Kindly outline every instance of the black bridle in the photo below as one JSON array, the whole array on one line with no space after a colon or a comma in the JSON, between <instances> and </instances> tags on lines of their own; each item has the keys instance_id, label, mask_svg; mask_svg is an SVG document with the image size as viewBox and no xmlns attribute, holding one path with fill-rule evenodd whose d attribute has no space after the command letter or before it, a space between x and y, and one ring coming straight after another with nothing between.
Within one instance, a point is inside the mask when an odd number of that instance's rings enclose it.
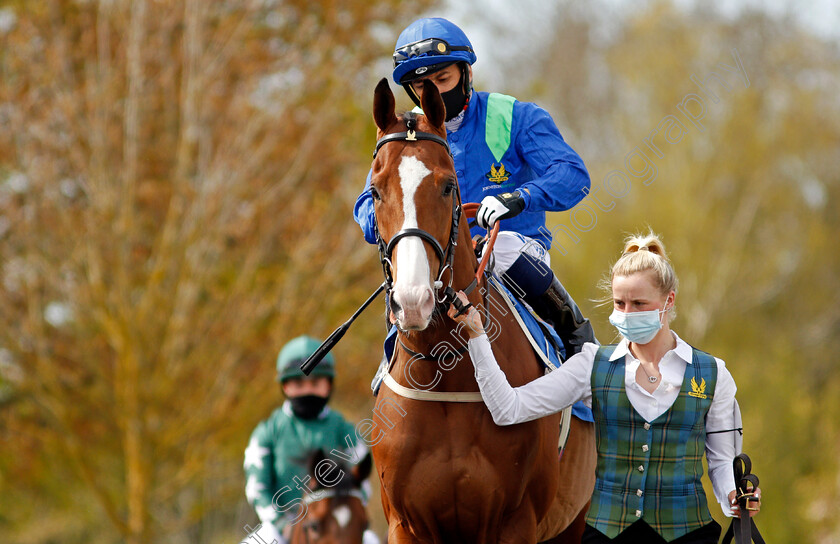
<instances>
[{"instance_id":1,"label":"black bridle","mask_svg":"<svg viewBox=\"0 0 840 544\"><path fill-rule=\"evenodd\" d=\"M442 277L445 271L449 269L449 281L444 291L443 297L435 297L437 302L443 304L448 304L456 298L456 293L452 288L453 275L452 267L459 229L459 224L462 208L459 188L457 182L452 197L452 211L450 235L446 248L442 247L439 241L427 231L417 228L402 229L397 233L386 243L379 232L378 225L374 221L374 228L385 280L386 291L389 297L393 286L393 281L391 257L397 242L406 237L418 237L429 244L435 252L440 263L434 286L435 291L443 287ZM445 139L431 133L422 132L417 130L417 118L415 113L407 112L402 116L406 126L406 131L386 135L377 141L373 156L375 158L380 148L387 143L395 141L402 141L411 142L423 140L432 141L444 146L451 158L451 152L448 144ZM476 279L463 291L468 295L478 283Z\"/></svg>"},{"instance_id":2,"label":"black bridle","mask_svg":"<svg viewBox=\"0 0 840 544\"><path fill-rule=\"evenodd\" d=\"M403 114L403 120L406 125L406 131L402 132L387 134L377 141L373 155L375 159L379 150L383 145L392 141L406 141L410 142L424 140L433 141L443 146L451 158L452 154L448 142L443 138L431 133L422 132L416 130L417 122L417 114L413 112L407 112Z\"/></svg>"}]
</instances>

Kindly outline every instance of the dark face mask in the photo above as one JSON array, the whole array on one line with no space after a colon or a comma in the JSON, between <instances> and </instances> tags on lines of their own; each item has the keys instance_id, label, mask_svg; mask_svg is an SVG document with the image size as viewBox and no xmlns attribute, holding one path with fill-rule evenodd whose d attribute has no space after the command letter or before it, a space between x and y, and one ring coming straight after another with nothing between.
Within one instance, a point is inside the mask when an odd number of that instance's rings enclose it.
<instances>
[{"instance_id":1,"label":"dark face mask","mask_svg":"<svg viewBox=\"0 0 840 544\"><path fill-rule=\"evenodd\" d=\"M458 84L452 89L440 94L445 106L446 115L445 120L448 121L460 114L463 110L467 102L467 95L464 89L465 83L466 71L462 67L460 78Z\"/></svg>"},{"instance_id":2,"label":"dark face mask","mask_svg":"<svg viewBox=\"0 0 840 544\"><path fill-rule=\"evenodd\" d=\"M289 399L292 411L296 416L302 419L308 420L316 418L324 408L328 401L328 397L323 397L316 395L302 395L304 396L291 397Z\"/></svg>"}]
</instances>

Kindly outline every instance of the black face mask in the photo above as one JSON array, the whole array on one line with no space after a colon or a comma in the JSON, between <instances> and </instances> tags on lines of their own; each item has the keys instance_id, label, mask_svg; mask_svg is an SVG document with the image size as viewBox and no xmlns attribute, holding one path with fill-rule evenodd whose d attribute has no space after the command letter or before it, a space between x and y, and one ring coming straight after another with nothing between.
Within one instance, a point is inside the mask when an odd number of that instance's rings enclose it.
<instances>
[{"instance_id":1,"label":"black face mask","mask_svg":"<svg viewBox=\"0 0 840 544\"><path fill-rule=\"evenodd\" d=\"M465 91L465 83L466 71L462 66L461 75L458 84L452 89L440 94L445 106L446 115L444 120L448 121L459 115L463 110L467 102L468 95Z\"/></svg>"},{"instance_id":2,"label":"black face mask","mask_svg":"<svg viewBox=\"0 0 840 544\"><path fill-rule=\"evenodd\" d=\"M329 398L316 395L302 395L304 396L293 397L289 398L292 411L296 416L302 419L308 420L316 418L324 408Z\"/></svg>"}]
</instances>

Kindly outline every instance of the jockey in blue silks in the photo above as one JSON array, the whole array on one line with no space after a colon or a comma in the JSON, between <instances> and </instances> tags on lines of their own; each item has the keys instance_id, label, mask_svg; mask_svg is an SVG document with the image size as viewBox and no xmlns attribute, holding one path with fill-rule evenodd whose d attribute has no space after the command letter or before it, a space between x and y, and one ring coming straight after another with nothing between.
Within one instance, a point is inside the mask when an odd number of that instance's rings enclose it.
<instances>
[{"instance_id":1,"label":"jockey in blue silks","mask_svg":"<svg viewBox=\"0 0 840 544\"><path fill-rule=\"evenodd\" d=\"M583 199L590 185L589 176L581 158L564 140L549 114L538 106L500 94L475 91L472 87L472 64L477 60L471 44L461 29L445 18L424 18L411 23L399 36L395 49L393 79L404 87L412 101L419 106L422 85L435 84L441 93L446 110L446 130L463 201L481 203L476 216L475 235L501 221L500 230L494 249L495 271L510 289L528 303L540 317L552 323L564 344L567 357L579 352L584 342L597 342L591 325L551 270L548 249L551 244L551 233L545 226L546 211L567 211ZM369 188L372 176L369 171L364 190L355 203L354 216L369 243L376 243L374 205Z\"/></svg>"}]
</instances>

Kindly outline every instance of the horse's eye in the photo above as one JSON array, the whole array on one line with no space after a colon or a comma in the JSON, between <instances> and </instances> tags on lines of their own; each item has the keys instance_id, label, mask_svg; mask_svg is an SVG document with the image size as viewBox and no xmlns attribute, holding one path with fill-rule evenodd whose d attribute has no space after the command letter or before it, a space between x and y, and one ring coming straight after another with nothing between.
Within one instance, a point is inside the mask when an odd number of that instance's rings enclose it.
<instances>
[{"instance_id":1,"label":"horse's eye","mask_svg":"<svg viewBox=\"0 0 840 544\"><path fill-rule=\"evenodd\" d=\"M450 196L453 192L455 188L455 184L453 183L449 183L444 187L443 192L443 196Z\"/></svg>"},{"instance_id":2,"label":"horse's eye","mask_svg":"<svg viewBox=\"0 0 840 544\"><path fill-rule=\"evenodd\" d=\"M371 186L369 189L369 191L371 195L375 201L380 201L381 197L379 193L375 187Z\"/></svg>"}]
</instances>

